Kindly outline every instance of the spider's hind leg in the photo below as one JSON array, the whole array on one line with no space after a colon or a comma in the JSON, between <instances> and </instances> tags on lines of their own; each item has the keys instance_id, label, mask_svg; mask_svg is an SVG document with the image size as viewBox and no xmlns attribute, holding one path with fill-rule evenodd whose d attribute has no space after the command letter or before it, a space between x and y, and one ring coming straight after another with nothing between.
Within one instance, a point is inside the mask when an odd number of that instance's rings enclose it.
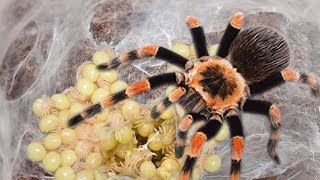
<instances>
[{"instance_id":1,"label":"spider's hind leg","mask_svg":"<svg viewBox=\"0 0 320 180\"><path fill-rule=\"evenodd\" d=\"M187 157L181 172L180 179L187 180L189 180L194 166L200 154L200 152L205 142L215 136L219 131L222 125L222 115L218 114L219 113L214 113L209 119L207 123L198 129L193 138L191 144Z\"/></svg>"},{"instance_id":2,"label":"spider's hind leg","mask_svg":"<svg viewBox=\"0 0 320 180\"><path fill-rule=\"evenodd\" d=\"M267 149L270 156L278 164L280 164L280 160L278 155L277 154L276 150L276 146L280 138L280 127L281 117L279 109L273 104L267 101L255 100L248 99L244 104L243 109L244 111L254 113L262 114L268 116L271 124L271 128L270 137L267 145Z\"/></svg>"},{"instance_id":3,"label":"spider's hind leg","mask_svg":"<svg viewBox=\"0 0 320 180\"><path fill-rule=\"evenodd\" d=\"M315 75L311 73L300 73L294 70L290 69L284 69L283 71L276 73L262 81L250 84L249 85L251 95L259 94L279 85L280 85L288 81L297 82L299 81L303 83L308 85L310 87L312 95L319 97L320 95L320 84Z\"/></svg>"},{"instance_id":4,"label":"spider's hind leg","mask_svg":"<svg viewBox=\"0 0 320 180\"><path fill-rule=\"evenodd\" d=\"M195 113L188 113L181 121L179 125L178 130L175 147L175 154L176 158L181 158L183 155L186 144L187 136L188 131L191 126L195 123L203 120L207 120L209 118L206 116L201 114Z\"/></svg>"},{"instance_id":5,"label":"spider's hind leg","mask_svg":"<svg viewBox=\"0 0 320 180\"><path fill-rule=\"evenodd\" d=\"M134 62L135 60L149 57L153 57L158 58L184 69L185 65L188 61L189 60L185 58L180 55L169 50L163 47L158 47L154 45L149 45L141 48L120 54L119 56L113 59L112 59L110 63L104 63L97 66L97 69L102 70L108 70L117 68L120 66L125 66L130 64Z\"/></svg>"},{"instance_id":6,"label":"spider's hind leg","mask_svg":"<svg viewBox=\"0 0 320 180\"><path fill-rule=\"evenodd\" d=\"M217 52L217 56L224 58L228 56L230 46L233 41L240 31L243 22L244 14L241 12L236 12L231 19L228 24L224 34L220 42Z\"/></svg>"},{"instance_id":7,"label":"spider's hind leg","mask_svg":"<svg viewBox=\"0 0 320 180\"><path fill-rule=\"evenodd\" d=\"M230 108L226 113L225 117L229 125L231 142L232 149L231 152L231 156L232 161L231 162L230 179L233 180L240 180L241 162L243 154L244 148L244 143L245 145L244 138L243 129L241 120L238 114L238 110L235 108Z\"/></svg>"},{"instance_id":8,"label":"spider's hind leg","mask_svg":"<svg viewBox=\"0 0 320 180\"><path fill-rule=\"evenodd\" d=\"M73 117L68 121L68 125L69 127L73 127L88 118L89 118L102 111L102 109L106 108L119 102L128 98L132 97L136 95L154 88L156 88L164 84L178 84L179 80L182 76L178 73L164 73L166 74L162 74L150 77L149 78L145 80L139 81L127 87L127 89L119 92L115 94L109 96L104 99L99 103L93 105L84 110L83 112Z\"/></svg>"}]
</instances>

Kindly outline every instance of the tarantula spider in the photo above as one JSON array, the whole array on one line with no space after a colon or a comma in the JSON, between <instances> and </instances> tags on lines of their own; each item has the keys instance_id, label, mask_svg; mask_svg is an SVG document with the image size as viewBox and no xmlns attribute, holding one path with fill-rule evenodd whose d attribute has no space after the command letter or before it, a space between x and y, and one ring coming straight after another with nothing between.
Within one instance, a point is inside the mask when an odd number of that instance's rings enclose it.
<instances>
[{"instance_id":1,"label":"tarantula spider","mask_svg":"<svg viewBox=\"0 0 320 180\"><path fill-rule=\"evenodd\" d=\"M179 159L182 155L185 145L187 131L194 122L205 119L206 124L199 128L193 137L188 154L179 179L189 179L196 161L205 142L215 136L221 127L224 120L228 122L231 134L232 158L230 179L240 179L240 166L244 148L244 135L240 115L241 111L263 114L270 117L271 131L266 150L276 163L281 163L275 150L280 134L280 112L277 106L268 101L256 100L250 98L255 95L266 91L287 81L300 81L309 85L314 95L320 96L320 86L313 74L299 73L288 68L290 57L289 48L284 38L275 31L264 27L247 28L240 31L243 22L244 14L238 11L231 19L221 40L216 57L209 57L206 45L205 33L196 17L187 16L186 21L190 29L195 46L198 60L194 63L179 55L165 48L152 45L146 46L139 49L124 53L114 59L108 64L101 64L96 67L101 70L107 70L130 64L135 60L153 56L185 69L185 73L169 73L157 75L130 85L127 89L106 98L101 102L90 107L69 121L69 126L73 126L98 113L103 109L120 101L164 84L177 84L178 88L151 110L151 117L157 118L163 111L173 103L178 102L185 106L187 110L187 114L180 123L175 148L175 154ZM230 52L230 61L225 59Z\"/></svg>"}]
</instances>

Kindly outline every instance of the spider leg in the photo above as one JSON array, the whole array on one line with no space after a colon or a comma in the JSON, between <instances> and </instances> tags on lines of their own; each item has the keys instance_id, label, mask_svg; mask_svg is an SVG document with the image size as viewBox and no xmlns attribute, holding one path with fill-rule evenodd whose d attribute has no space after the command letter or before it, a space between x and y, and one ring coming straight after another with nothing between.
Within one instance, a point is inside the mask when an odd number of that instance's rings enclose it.
<instances>
[{"instance_id":1,"label":"spider leg","mask_svg":"<svg viewBox=\"0 0 320 180\"><path fill-rule=\"evenodd\" d=\"M190 178L191 173L202 148L204 143L216 135L220 129L222 125L222 115L219 114L214 112L212 116L210 118L207 123L198 129L193 138L191 144L186 160L183 167L182 166L182 171L180 177L181 180L189 180Z\"/></svg>"},{"instance_id":2,"label":"spider leg","mask_svg":"<svg viewBox=\"0 0 320 180\"><path fill-rule=\"evenodd\" d=\"M134 62L135 60L149 57L153 57L161 59L167 62L182 68L184 69L186 64L188 60L180 55L169 50L163 47L158 47L154 45L150 45L137 49L139 50L134 50L127 52L122 53L121 55L113 59L112 59L110 63L104 63L96 66L100 70L107 70L114 69L120 66L121 65L125 66L130 64Z\"/></svg>"},{"instance_id":3,"label":"spider leg","mask_svg":"<svg viewBox=\"0 0 320 180\"><path fill-rule=\"evenodd\" d=\"M193 41L194 42L197 56L199 58L203 56L209 56L208 49L207 51L206 39L205 34L203 28L200 24L199 20L196 18L191 16L187 16L185 20L190 29Z\"/></svg>"},{"instance_id":4,"label":"spider leg","mask_svg":"<svg viewBox=\"0 0 320 180\"><path fill-rule=\"evenodd\" d=\"M86 119L89 118L102 111L102 109L106 108L121 101L134 96L141 93L160 86L164 84L177 84L181 82L183 77L184 77L182 74L178 73L164 73L166 74L162 74L155 76L149 77L149 78L145 80L139 81L131 85L125 90L119 92L110 96L109 96L104 99L99 103L91 106L86 109L81 113L71 118L68 122L68 127L72 127L80 123Z\"/></svg>"},{"instance_id":5,"label":"spider leg","mask_svg":"<svg viewBox=\"0 0 320 180\"><path fill-rule=\"evenodd\" d=\"M280 127L281 117L279 109L273 104L267 101L255 100L248 99L244 104L243 109L244 111L254 113L262 114L268 116L271 124L271 129L270 136L267 147L270 157L274 159L274 161L278 164L280 164L280 160L275 149L280 137Z\"/></svg>"},{"instance_id":6,"label":"spider leg","mask_svg":"<svg viewBox=\"0 0 320 180\"><path fill-rule=\"evenodd\" d=\"M181 158L183 155L186 143L187 137L187 133L190 127L195 123L203 120L207 120L208 118L207 116L197 113L188 113L188 114L184 116L184 117L181 121L178 128L178 131L176 139L175 150L175 154L176 158Z\"/></svg>"},{"instance_id":7,"label":"spider leg","mask_svg":"<svg viewBox=\"0 0 320 180\"><path fill-rule=\"evenodd\" d=\"M240 178L241 159L242 159L244 147L244 137L241 119L240 118L236 109L229 109L227 113L226 114L226 119L229 125L229 127L231 134L231 142L232 150L231 154L232 158L231 164L230 179L233 180L239 180Z\"/></svg>"},{"instance_id":8,"label":"spider leg","mask_svg":"<svg viewBox=\"0 0 320 180\"><path fill-rule=\"evenodd\" d=\"M174 103L176 102L185 95L188 89L188 87L184 85L180 85L179 87L169 94L168 98L167 96L162 102L161 101L158 105L154 106L152 110L151 111L151 117L154 119L158 118L164 111L164 110L170 106Z\"/></svg>"},{"instance_id":9,"label":"spider leg","mask_svg":"<svg viewBox=\"0 0 320 180\"><path fill-rule=\"evenodd\" d=\"M231 19L228 24L224 34L220 42L217 52L217 56L224 58L228 55L229 49L230 46L233 41L237 35L240 31L241 27L243 23L244 14L241 12L236 12Z\"/></svg>"},{"instance_id":10,"label":"spider leg","mask_svg":"<svg viewBox=\"0 0 320 180\"><path fill-rule=\"evenodd\" d=\"M260 82L249 84L250 92L251 95L259 94L279 85L280 85L288 81L298 82L299 81L309 86L313 95L319 97L320 95L320 85L315 75L314 75L310 73L300 73L296 71L290 69L286 69L273 75Z\"/></svg>"}]
</instances>

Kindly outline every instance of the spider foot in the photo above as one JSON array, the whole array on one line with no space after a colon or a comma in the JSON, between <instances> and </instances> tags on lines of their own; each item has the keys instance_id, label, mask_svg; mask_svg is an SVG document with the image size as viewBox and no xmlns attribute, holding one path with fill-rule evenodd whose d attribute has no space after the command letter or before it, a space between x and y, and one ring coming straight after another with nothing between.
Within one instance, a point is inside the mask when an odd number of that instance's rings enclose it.
<instances>
[{"instance_id":1,"label":"spider foot","mask_svg":"<svg viewBox=\"0 0 320 180\"><path fill-rule=\"evenodd\" d=\"M276 148L277 141L273 139L269 139L267 147L269 156L276 162L274 163L280 164L280 160L279 156L278 156L276 151L275 150L275 146Z\"/></svg>"},{"instance_id":2,"label":"spider foot","mask_svg":"<svg viewBox=\"0 0 320 180\"><path fill-rule=\"evenodd\" d=\"M183 165L182 170L180 176L180 178L178 179L183 180L189 180L191 176L191 171L194 166L196 162L196 159L198 158L194 157L187 156L184 166Z\"/></svg>"},{"instance_id":3,"label":"spider foot","mask_svg":"<svg viewBox=\"0 0 320 180\"><path fill-rule=\"evenodd\" d=\"M72 127L88 118L89 118L98 113L101 112L102 108L100 104L96 104L94 105L93 105L84 110L83 112L71 118L68 122L68 126L71 127Z\"/></svg>"}]
</instances>

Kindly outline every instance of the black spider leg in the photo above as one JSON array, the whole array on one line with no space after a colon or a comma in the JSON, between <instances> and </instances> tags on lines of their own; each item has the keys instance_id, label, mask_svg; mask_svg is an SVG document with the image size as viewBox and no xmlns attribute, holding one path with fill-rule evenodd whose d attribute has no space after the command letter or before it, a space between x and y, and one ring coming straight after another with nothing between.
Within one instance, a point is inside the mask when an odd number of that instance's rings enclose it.
<instances>
[{"instance_id":1,"label":"black spider leg","mask_svg":"<svg viewBox=\"0 0 320 180\"><path fill-rule=\"evenodd\" d=\"M150 77L148 79L139 81L127 87L127 89L119 92L115 94L109 96L104 99L99 103L93 105L89 107L79 114L78 114L73 117L68 121L68 125L69 127L73 127L86 119L91 117L100 112L104 109L121 101L134 96L141 93L158 87L165 84L178 84L185 80L183 78L183 74L177 73L164 73L166 74L162 74Z\"/></svg>"},{"instance_id":2,"label":"black spider leg","mask_svg":"<svg viewBox=\"0 0 320 180\"><path fill-rule=\"evenodd\" d=\"M122 53L121 55L112 59L110 63L104 63L97 66L98 70L108 70L117 68L120 66L125 66L130 64L134 62L135 60L142 59L149 57L154 57L160 59L184 69L186 64L188 60L182 56L167 49L163 47L158 47L154 45L149 45L144 47L137 49L139 50L134 50L127 52Z\"/></svg>"},{"instance_id":3,"label":"black spider leg","mask_svg":"<svg viewBox=\"0 0 320 180\"><path fill-rule=\"evenodd\" d=\"M188 114L184 116L184 117L179 124L178 131L176 139L175 148L175 157L177 158L181 158L183 155L186 144L187 138L187 134L190 127L195 123L202 121L208 120L211 115L212 117L212 114L204 115L202 112L202 114L190 112Z\"/></svg>"},{"instance_id":4,"label":"black spider leg","mask_svg":"<svg viewBox=\"0 0 320 180\"><path fill-rule=\"evenodd\" d=\"M230 46L233 41L236 37L240 31L242 25L242 21L244 16L244 14L240 12L236 12L233 17L229 22L222 38L219 45L216 55L222 58L224 58L228 56Z\"/></svg>"},{"instance_id":5,"label":"black spider leg","mask_svg":"<svg viewBox=\"0 0 320 180\"><path fill-rule=\"evenodd\" d=\"M280 164L280 160L275 149L280 137L280 127L281 117L279 109L273 104L267 101L257 100L247 99L243 106L243 110L247 112L254 113L262 114L268 116L271 124L271 128L270 137L267 146L268 153L273 160L278 164Z\"/></svg>"},{"instance_id":6,"label":"black spider leg","mask_svg":"<svg viewBox=\"0 0 320 180\"><path fill-rule=\"evenodd\" d=\"M209 56L209 55L206 43L206 39L203 27L200 25L199 20L194 17L188 16L186 19L186 21L188 25L189 26L193 41L195 45L196 53L197 57L200 58L203 56Z\"/></svg>"},{"instance_id":7,"label":"black spider leg","mask_svg":"<svg viewBox=\"0 0 320 180\"><path fill-rule=\"evenodd\" d=\"M231 142L232 149L231 154L231 162L230 179L240 179L241 164L241 160L243 155L245 141L244 143L244 136L242 124L241 120L238 113L238 109L234 108L230 108L226 113L225 117L229 125Z\"/></svg>"},{"instance_id":8,"label":"black spider leg","mask_svg":"<svg viewBox=\"0 0 320 180\"><path fill-rule=\"evenodd\" d=\"M284 70L276 73L262 81L249 84L250 94L253 95L259 94L282 84L288 81L297 82L299 81L303 83L308 85L310 87L312 95L319 97L320 95L320 85L317 79L313 74L309 73L300 73L296 71L290 69L286 69Z\"/></svg>"},{"instance_id":9,"label":"black spider leg","mask_svg":"<svg viewBox=\"0 0 320 180\"><path fill-rule=\"evenodd\" d=\"M215 136L219 131L222 125L223 115L220 114L216 112L212 112L212 115L205 124L198 129L193 138L191 144L189 151L181 172L180 179L190 179L191 174L198 157L199 157L200 153L205 142L209 140Z\"/></svg>"}]
</instances>

